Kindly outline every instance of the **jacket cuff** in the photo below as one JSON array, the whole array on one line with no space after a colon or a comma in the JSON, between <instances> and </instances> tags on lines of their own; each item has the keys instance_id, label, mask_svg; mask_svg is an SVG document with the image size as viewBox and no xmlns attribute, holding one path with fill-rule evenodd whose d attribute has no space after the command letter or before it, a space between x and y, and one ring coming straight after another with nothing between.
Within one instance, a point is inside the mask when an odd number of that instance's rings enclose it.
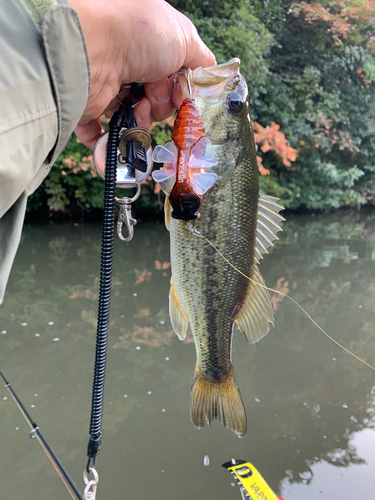
<instances>
[{"instance_id":1,"label":"jacket cuff","mask_svg":"<svg viewBox=\"0 0 375 500\"><path fill-rule=\"evenodd\" d=\"M68 5L61 5L49 11L44 17L42 24L42 36L53 89L58 112L58 138L54 149L50 154L50 160L52 164L65 146L84 111L90 91L90 71L89 60L83 34L77 12Z\"/></svg>"}]
</instances>

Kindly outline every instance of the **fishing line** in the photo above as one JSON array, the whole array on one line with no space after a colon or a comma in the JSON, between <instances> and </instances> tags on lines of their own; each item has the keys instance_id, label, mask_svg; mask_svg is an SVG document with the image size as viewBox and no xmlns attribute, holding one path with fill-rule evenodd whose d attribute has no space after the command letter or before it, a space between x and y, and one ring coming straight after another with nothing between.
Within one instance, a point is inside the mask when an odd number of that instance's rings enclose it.
<instances>
[{"instance_id":1,"label":"fishing line","mask_svg":"<svg viewBox=\"0 0 375 500\"><path fill-rule=\"evenodd\" d=\"M346 352L365 365L375 371L375 367L371 365L364 360L359 357L346 348L321 328L317 323L297 301L287 294L284 293L269 287L254 280L246 275L232 264L220 251L209 239L200 233L199 234L196 230L193 234L201 238L202 238L210 244L224 260L227 263L235 270L247 279L253 283L261 287L287 298L297 305L300 309L317 328L329 339L335 344Z\"/></svg>"}]
</instances>

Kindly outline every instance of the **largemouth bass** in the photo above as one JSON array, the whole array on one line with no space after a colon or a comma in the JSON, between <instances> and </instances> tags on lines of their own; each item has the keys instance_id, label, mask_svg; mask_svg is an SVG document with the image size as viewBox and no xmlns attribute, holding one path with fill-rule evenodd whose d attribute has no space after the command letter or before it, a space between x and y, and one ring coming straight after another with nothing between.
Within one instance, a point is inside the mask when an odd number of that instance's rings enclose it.
<instances>
[{"instance_id":1,"label":"largemouth bass","mask_svg":"<svg viewBox=\"0 0 375 500\"><path fill-rule=\"evenodd\" d=\"M278 223L283 219L278 213L281 208L273 197L259 195L258 170L255 145L248 105L248 88L239 70L240 60L234 59L228 63L209 68L194 70L189 77L191 98L199 113L204 127L202 134L208 139L203 156L202 174L216 177L204 193L199 209L200 217L192 221L195 228L213 244L236 269L231 266L205 239L196 237L187 230L183 218L172 210L167 196L165 208L166 225L170 230L172 275L169 302L171 324L179 338L184 340L189 324L194 338L197 360L190 398L191 421L199 429L217 419L242 438L247 430L246 413L235 377L231 359L231 348L234 322L250 344L256 342L267 334L273 321L273 308L268 290L248 280L245 275L258 283L265 284L257 265L280 229ZM177 183L171 155L158 175L163 189L168 195ZM181 153L173 143L167 147L180 161ZM186 161L192 163L197 148L192 144Z\"/></svg>"}]
</instances>

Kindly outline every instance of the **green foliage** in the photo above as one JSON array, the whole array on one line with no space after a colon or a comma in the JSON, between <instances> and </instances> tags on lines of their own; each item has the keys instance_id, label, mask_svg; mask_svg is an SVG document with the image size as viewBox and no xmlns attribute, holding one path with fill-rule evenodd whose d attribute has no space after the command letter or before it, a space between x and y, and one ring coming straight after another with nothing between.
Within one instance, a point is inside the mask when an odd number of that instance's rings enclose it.
<instances>
[{"instance_id":1,"label":"green foliage","mask_svg":"<svg viewBox=\"0 0 375 500\"><path fill-rule=\"evenodd\" d=\"M270 54L271 62L265 91L261 89L258 98L253 101L254 118L264 126L272 120L278 123L292 146L298 150L297 161L288 169L281 167L269 157L264 159L263 166L270 170L273 184L284 188L282 204L287 207L296 209L302 206L312 209L336 208L342 206L360 205L373 200L373 174L375 162L374 122L375 118L375 86L372 82L373 49L368 42L370 33L374 34L374 24L365 18L356 17L357 26L339 38L333 36L332 25L320 18L320 11L325 5L311 2L306 6L318 18L307 23L299 7L302 3L289 4L276 0L274 4L283 5L278 22L274 22L269 26L276 39ZM277 189L270 188L270 194L276 194ZM331 11L336 14L341 10L337 7ZM263 17L268 16L265 10Z\"/></svg>"},{"instance_id":2,"label":"green foliage","mask_svg":"<svg viewBox=\"0 0 375 500\"><path fill-rule=\"evenodd\" d=\"M187 15L197 27L199 34L216 55L219 64L237 56L241 59L241 70L249 85L252 118L264 128L275 122L297 153L297 160L286 168L273 151L261 152L262 164L271 174L260 178L261 190L282 198L282 204L289 208L323 209L372 203L375 198L375 42L375 23L371 0L326 1L321 3L299 1L291 4L285 0L218 0L211 2L204 0L173 0L171 4ZM90 154L74 137L42 186L30 199L29 210L35 210L47 203L48 209L75 213L102 207L103 182L98 177L93 178L90 169L67 173L64 159L74 157L79 162ZM156 211L161 210L160 194L154 192L154 185L149 182L141 188L143 194L136 207ZM170 139L170 128L157 125L152 132L154 144L163 144Z\"/></svg>"},{"instance_id":3,"label":"green foliage","mask_svg":"<svg viewBox=\"0 0 375 500\"><path fill-rule=\"evenodd\" d=\"M152 129L151 133L153 141L152 143L153 147L154 147L159 144L163 145L170 141L171 141L171 127L165 126L167 127L162 127L162 126L158 124Z\"/></svg>"},{"instance_id":4,"label":"green foliage","mask_svg":"<svg viewBox=\"0 0 375 500\"><path fill-rule=\"evenodd\" d=\"M74 134L64 151L57 159L48 176L37 191L30 196L28 203L28 211L36 211L46 206L52 212L61 212L73 215L77 215L94 209L103 207L104 185L102 179L97 176L93 178L90 158L92 154L90 150L83 145ZM67 160L71 163L77 165L77 168L72 170L66 162ZM88 169L79 168L80 163ZM83 158L89 159L84 163Z\"/></svg>"},{"instance_id":5,"label":"green foliage","mask_svg":"<svg viewBox=\"0 0 375 500\"><path fill-rule=\"evenodd\" d=\"M268 64L266 57L273 42L273 36L257 16L256 3L246 0L222 2L218 1L214 2L200 1L189 2L176 0L171 2L173 6L185 13L194 23L201 37L214 53L218 63L223 63L235 57L240 57L242 64L242 72L247 81L249 86L256 86L265 81L268 70Z\"/></svg>"},{"instance_id":6,"label":"green foliage","mask_svg":"<svg viewBox=\"0 0 375 500\"><path fill-rule=\"evenodd\" d=\"M366 62L365 63L363 68L365 72L368 79L372 81L375 81L375 60L369 60Z\"/></svg>"}]
</instances>

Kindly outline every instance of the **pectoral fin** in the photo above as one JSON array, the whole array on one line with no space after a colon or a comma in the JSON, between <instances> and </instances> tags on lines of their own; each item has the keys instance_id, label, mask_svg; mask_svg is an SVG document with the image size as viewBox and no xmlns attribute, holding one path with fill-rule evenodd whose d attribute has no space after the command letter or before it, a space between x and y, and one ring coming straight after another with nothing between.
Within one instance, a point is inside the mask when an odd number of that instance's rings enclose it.
<instances>
[{"instance_id":1,"label":"pectoral fin","mask_svg":"<svg viewBox=\"0 0 375 500\"><path fill-rule=\"evenodd\" d=\"M164 208L164 215L165 225L168 231L170 230L171 209L171 206L169 200L169 196L167 196L165 197Z\"/></svg>"},{"instance_id":2,"label":"pectoral fin","mask_svg":"<svg viewBox=\"0 0 375 500\"><path fill-rule=\"evenodd\" d=\"M173 278L172 276L169 298L169 308L170 318L172 325L174 331L180 340L184 340L187 331L188 325L188 318L183 310L176 291L174 284Z\"/></svg>"},{"instance_id":3,"label":"pectoral fin","mask_svg":"<svg viewBox=\"0 0 375 500\"><path fill-rule=\"evenodd\" d=\"M270 323L273 323L273 308L270 295L267 289L264 287L265 283L256 265L254 265L252 275L250 276L253 281L250 281L246 297L240 312L235 321L248 342L251 344L256 342L263 338L270 330ZM260 286L257 283L264 286Z\"/></svg>"}]
</instances>

